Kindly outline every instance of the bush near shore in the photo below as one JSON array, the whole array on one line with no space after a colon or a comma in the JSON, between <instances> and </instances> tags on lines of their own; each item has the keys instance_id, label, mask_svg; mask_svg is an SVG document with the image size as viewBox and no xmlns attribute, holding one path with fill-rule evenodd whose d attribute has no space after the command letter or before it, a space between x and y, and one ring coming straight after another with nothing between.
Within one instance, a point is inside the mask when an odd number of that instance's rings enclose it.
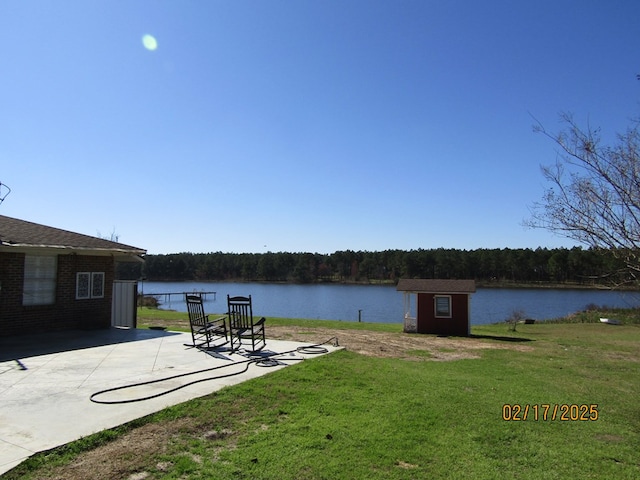
<instances>
[{"instance_id":1,"label":"bush near shore","mask_svg":"<svg viewBox=\"0 0 640 480\"><path fill-rule=\"evenodd\" d=\"M585 310L573 313L561 318L545 320L545 323L601 323L600 318L605 318L617 320L623 324L640 324L640 308L610 308L605 306L589 305Z\"/></svg>"}]
</instances>

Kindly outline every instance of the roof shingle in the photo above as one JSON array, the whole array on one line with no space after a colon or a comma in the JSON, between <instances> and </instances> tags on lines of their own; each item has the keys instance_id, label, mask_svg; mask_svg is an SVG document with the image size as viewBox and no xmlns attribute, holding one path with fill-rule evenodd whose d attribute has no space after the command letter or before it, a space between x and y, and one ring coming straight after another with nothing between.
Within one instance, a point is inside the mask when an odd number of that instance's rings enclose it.
<instances>
[{"instance_id":1,"label":"roof shingle","mask_svg":"<svg viewBox=\"0 0 640 480\"><path fill-rule=\"evenodd\" d=\"M440 279L400 279L396 288L399 291L403 291L429 293L474 293L476 290L474 280L462 280Z\"/></svg>"},{"instance_id":2,"label":"roof shingle","mask_svg":"<svg viewBox=\"0 0 640 480\"><path fill-rule=\"evenodd\" d=\"M102 250L128 253L138 255L146 253L144 249L108 240L30 222L0 215L0 246L44 247L77 249L84 250Z\"/></svg>"}]
</instances>

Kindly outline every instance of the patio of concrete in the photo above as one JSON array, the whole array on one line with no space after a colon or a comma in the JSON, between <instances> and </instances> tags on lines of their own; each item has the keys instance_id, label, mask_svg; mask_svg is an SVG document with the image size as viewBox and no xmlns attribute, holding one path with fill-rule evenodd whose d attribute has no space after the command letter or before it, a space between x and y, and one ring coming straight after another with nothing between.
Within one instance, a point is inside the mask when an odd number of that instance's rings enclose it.
<instances>
[{"instance_id":1,"label":"patio of concrete","mask_svg":"<svg viewBox=\"0 0 640 480\"><path fill-rule=\"evenodd\" d=\"M261 356L275 354L269 368L249 362L247 356L221 348L213 352L205 352L189 347L191 334L156 330L114 329L104 331L78 331L0 338L0 457L0 476L36 452L47 450L105 429L114 427L190 399L206 395L228 385L236 384L317 355L297 351L298 347L309 345L296 342L269 340ZM98 394L91 401L92 395L107 389L180 375L205 370L195 375L182 376L153 384ZM164 393L173 389L177 390L148 400L120 403ZM330 353L338 347L323 345Z\"/></svg>"}]
</instances>

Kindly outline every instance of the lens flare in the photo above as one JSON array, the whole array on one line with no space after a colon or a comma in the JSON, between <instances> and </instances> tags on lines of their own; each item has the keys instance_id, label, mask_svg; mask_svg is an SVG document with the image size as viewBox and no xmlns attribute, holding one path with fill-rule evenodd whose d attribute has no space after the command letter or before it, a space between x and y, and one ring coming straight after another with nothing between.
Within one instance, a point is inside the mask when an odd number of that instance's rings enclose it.
<instances>
[{"instance_id":1,"label":"lens flare","mask_svg":"<svg viewBox=\"0 0 640 480\"><path fill-rule=\"evenodd\" d=\"M152 35L146 34L142 37L142 42L144 47L148 50L152 51L156 50L158 46L157 41Z\"/></svg>"}]
</instances>

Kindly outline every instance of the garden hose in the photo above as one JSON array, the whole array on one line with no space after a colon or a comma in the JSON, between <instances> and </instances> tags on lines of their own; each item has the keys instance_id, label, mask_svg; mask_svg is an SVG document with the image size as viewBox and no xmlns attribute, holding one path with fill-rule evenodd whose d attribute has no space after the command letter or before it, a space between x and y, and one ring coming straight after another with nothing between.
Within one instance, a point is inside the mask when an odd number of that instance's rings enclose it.
<instances>
[{"instance_id":1,"label":"garden hose","mask_svg":"<svg viewBox=\"0 0 640 480\"><path fill-rule=\"evenodd\" d=\"M283 364L274 358L281 356L294 353L302 353L311 355L316 354L328 353L328 349L321 346L331 342L337 347L339 343L336 336L322 343L308 346L304 346L291 350L279 353L275 353L259 358L250 358L228 364L170 376L152 380L101 390L92 394L90 397L91 402L99 404L124 404L138 402L160 397L195 384L207 381L235 376L247 372L251 364L264 367L271 367ZM192 381L178 386L165 391L143 397L120 400L100 400L95 398L108 393L153 384L197 374L219 370L244 364L244 369L240 371L205 378ZM288 360L304 360L304 358L288 358Z\"/></svg>"}]
</instances>

